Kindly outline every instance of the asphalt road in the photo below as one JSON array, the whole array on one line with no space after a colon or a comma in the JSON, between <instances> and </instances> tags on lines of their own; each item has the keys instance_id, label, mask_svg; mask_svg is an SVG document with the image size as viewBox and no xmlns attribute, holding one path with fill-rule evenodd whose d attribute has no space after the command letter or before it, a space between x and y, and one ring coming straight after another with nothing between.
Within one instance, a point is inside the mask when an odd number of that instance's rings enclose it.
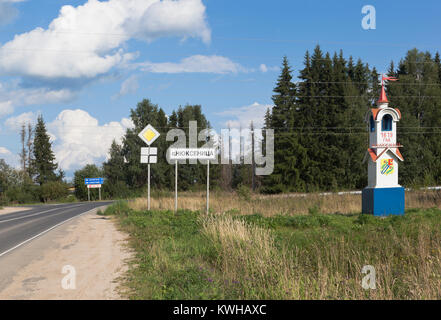
<instances>
[{"instance_id":1,"label":"asphalt road","mask_svg":"<svg viewBox=\"0 0 441 320\"><path fill-rule=\"evenodd\" d=\"M77 203L53 205L43 205L35 206L30 210L0 215L0 258L5 255L24 244L32 240L59 225L75 217L98 207L109 205L112 202L86 202L82 203Z\"/></svg>"}]
</instances>

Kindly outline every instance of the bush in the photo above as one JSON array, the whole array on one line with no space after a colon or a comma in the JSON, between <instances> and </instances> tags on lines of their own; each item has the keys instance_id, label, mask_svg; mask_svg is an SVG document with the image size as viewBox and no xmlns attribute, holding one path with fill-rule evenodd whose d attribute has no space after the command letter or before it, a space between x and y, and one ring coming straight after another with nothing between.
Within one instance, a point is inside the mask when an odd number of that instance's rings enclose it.
<instances>
[{"instance_id":1,"label":"bush","mask_svg":"<svg viewBox=\"0 0 441 320\"><path fill-rule=\"evenodd\" d=\"M35 185L27 185L23 186L13 186L7 189L5 193L5 203L17 203L22 204L39 202L39 186Z\"/></svg>"},{"instance_id":2,"label":"bush","mask_svg":"<svg viewBox=\"0 0 441 320\"><path fill-rule=\"evenodd\" d=\"M127 202L128 201L119 200L106 208L105 211L100 213L100 215L108 216L109 215L123 215L127 216L131 210Z\"/></svg>"},{"instance_id":3,"label":"bush","mask_svg":"<svg viewBox=\"0 0 441 320\"><path fill-rule=\"evenodd\" d=\"M246 186L241 184L238 188L237 191L238 196L242 199L248 201L251 199L251 192L250 188Z\"/></svg>"},{"instance_id":4,"label":"bush","mask_svg":"<svg viewBox=\"0 0 441 320\"><path fill-rule=\"evenodd\" d=\"M130 197L131 192L126 183L122 181L117 181L119 182L111 183L107 179L103 185L103 197L106 196L110 196L110 198L115 199L122 199Z\"/></svg>"},{"instance_id":5,"label":"bush","mask_svg":"<svg viewBox=\"0 0 441 320\"><path fill-rule=\"evenodd\" d=\"M46 202L53 200L58 200L67 197L68 193L68 187L65 183L56 181L51 181L41 185L40 190L40 196L43 201Z\"/></svg>"}]
</instances>

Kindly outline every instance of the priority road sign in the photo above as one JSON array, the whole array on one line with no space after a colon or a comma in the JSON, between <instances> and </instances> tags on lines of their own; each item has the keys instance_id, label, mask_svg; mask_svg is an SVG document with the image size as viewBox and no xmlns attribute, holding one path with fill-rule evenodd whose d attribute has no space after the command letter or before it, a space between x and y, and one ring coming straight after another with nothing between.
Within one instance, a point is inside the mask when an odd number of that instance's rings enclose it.
<instances>
[{"instance_id":1,"label":"priority road sign","mask_svg":"<svg viewBox=\"0 0 441 320\"><path fill-rule=\"evenodd\" d=\"M152 155L150 145L159 138L160 134L154 127L149 124L138 134L140 139L144 141L149 147L146 152L144 148L144 156L141 148L141 163L148 163L148 210L150 210L150 163L157 163L157 150L155 150L155 155Z\"/></svg>"},{"instance_id":2,"label":"priority road sign","mask_svg":"<svg viewBox=\"0 0 441 320\"><path fill-rule=\"evenodd\" d=\"M138 135L142 141L143 140L149 147L158 137L159 139L160 134L154 127L149 124L149 125L146 126Z\"/></svg>"}]
</instances>

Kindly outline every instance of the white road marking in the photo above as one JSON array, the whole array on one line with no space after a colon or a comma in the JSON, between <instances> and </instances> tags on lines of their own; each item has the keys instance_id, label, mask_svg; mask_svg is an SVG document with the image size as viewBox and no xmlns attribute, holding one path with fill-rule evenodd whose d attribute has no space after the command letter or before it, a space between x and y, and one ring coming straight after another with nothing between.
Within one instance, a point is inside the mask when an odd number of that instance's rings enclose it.
<instances>
[{"instance_id":1,"label":"white road marking","mask_svg":"<svg viewBox=\"0 0 441 320\"><path fill-rule=\"evenodd\" d=\"M81 216L90 212L96 209L100 208L101 207L97 207L95 208L90 210L63 221L60 223L30 238L7 250L2 253L0 253L0 257L18 248L27 243L44 234L50 231L63 224Z\"/></svg>"},{"instance_id":2,"label":"white road marking","mask_svg":"<svg viewBox=\"0 0 441 320\"><path fill-rule=\"evenodd\" d=\"M23 219L34 216L49 212L56 210L62 209L64 208L53 208L55 209L45 210L47 211L37 212L38 213L23 216L9 219L5 220L0 220L0 223L16 220ZM70 208L74 208L82 205L75 205L77 206L67 207Z\"/></svg>"}]
</instances>

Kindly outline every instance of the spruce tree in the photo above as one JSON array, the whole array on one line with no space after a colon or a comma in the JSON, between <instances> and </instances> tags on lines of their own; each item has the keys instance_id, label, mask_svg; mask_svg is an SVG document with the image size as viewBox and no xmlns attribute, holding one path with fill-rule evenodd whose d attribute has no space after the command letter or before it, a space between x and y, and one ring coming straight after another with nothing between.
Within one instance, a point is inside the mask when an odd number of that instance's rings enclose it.
<instances>
[{"instance_id":1,"label":"spruce tree","mask_svg":"<svg viewBox=\"0 0 441 320\"><path fill-rule=\"evenodd\" d=\"M292 126L293 114L293 109L295 100L296 88L295 84L292 81L291 69L289 65L288 60L286 56L283 57L281 76L279 76L277 84L273 91L275 93L272 98L274 105L272 112L272 127L280 130L280 132L287 132L290 126Z\"/></svg>"},{"instance_id":2,"label":"spruce tree","mask_svg":"<svg viewBox=\"0 0 441 320\"><path fill-rule=\"evenodd\" d=\"M438 73L438 82L441 86L441 61L439 52L437 52L434 59L434 62L436 66Z\"/></svg>"},{"instance_id":3,"label":"spruce tree","mask_svg":"<svg viewBox=\"0 0 441 320\"><path fill-rule=\"evenodd\" d=\"M50 138L47 132L45 124L42 115L39 115L36 126L35 131L34 146L33 150L34 154L34 167L36 174L36 181L41 185L47 182L60 180L60 178L55 172L58 166L55 162L55 156L52 150L52 143L50 142Z\"/></svg>"},{"instance_id":4,"label":"spruce tree","mask_svg":"<svg viewBox=\"0 0 441 320\"><path fill-rule=\"evenodd\" d=\"M400 167L400 184L407 186L418 185L429 183L439 176L437 149L439 148L439 137L433 131L431 127L439 126L439 120L440 100L431 98L433 96L441 96L436 86L430 85L436 82L437 74L433 61L429 54L413 49L408 52L405 58L400 61L398 68L393 74L388 74L398 78L399 82L391 82L387 84L387 92L391 107L399 108L403 117L398 124L398 141L404 146L401 151L405 160Z\"/></svg>"},{"instance_id":5,"label":"spruce tree","mask_svg":"<svg viewBox=\"0 0 441 320\"><path fill-rule=\"evenodd\" d=\"M271 116L267 113L266 119L271 122L271 127L274 131L274 170L272 174L264 179L264 192L271 193L276 193L286 191L296 191L303 188L300 177L300 173L302 169L301 164L305 157L306 152L301 146L298 141L298 133L295 132L295 126L296 122L295 118L297 114L296 109L296 86L292 81L291 69L289 65L287 57L285 56L282 63L282 69L275 88L273 98L274 105Z\"/></svg>"}]
</instances>

